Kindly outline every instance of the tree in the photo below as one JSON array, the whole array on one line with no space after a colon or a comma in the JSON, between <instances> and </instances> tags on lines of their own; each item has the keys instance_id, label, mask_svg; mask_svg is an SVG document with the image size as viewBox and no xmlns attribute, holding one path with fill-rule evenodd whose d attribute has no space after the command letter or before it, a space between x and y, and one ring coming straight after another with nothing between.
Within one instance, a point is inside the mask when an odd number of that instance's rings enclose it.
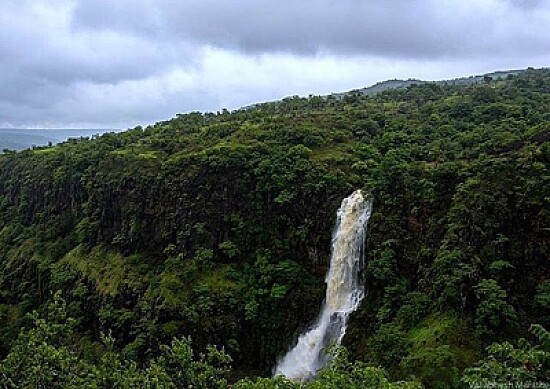
<instances>
[{"instance_id":1,"label":"tree","mask_svg":"<svg viewBox=\"0 0 550 389\"><path fill-rule=\"evenodd\" d=\"M535 324L530 327L530 331L537 342L533 344L523 338L519 339L516 346L509 342L495 343L487 348L488 356L480 361L476 367L466 369L461 381L472 387L500 387L508 387L512 384L530 385L536 383L550 384L550 333L541 326Z\"/></svg>"}]
</instances>

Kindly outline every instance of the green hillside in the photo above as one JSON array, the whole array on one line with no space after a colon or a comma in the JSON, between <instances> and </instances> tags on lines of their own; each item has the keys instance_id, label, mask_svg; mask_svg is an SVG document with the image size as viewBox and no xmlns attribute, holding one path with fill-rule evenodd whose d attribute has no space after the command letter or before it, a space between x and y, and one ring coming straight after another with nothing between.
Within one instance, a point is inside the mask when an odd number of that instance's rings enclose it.
<instances>
[{"instance_id":1,"label":"green hillside","mask_svg":"<svg viewBox=\"0 0 550 389\"><path fill-rule=\"evenodd\" d=\"M243 378L236 387L296 387L289 382L266 380L253 383L255 376L268 377L277 360L315 318L323 298L335 212L343 197L360 187L374 196L374 209L369 225L364 276L367 295L352 319L337 359L312 387L389 387L389 381L411 380L394 386L439 388L511 379L536 382L550 379L550 350L546 328L550 328L550 70L531 70L474 84L428 83L367 95L357 92L338 97L291 98L232 112L184 114L146 128L137 127L126 132L0 155L0 361L0 379L9 387L116 387L188 387L222 387ZM212 344L224 348L225 354L213 350L192 362L187 336L200 353ZM209 366L226 363L231 356L231 368ZM186 378L174 378L186 370Z\"/></svg>"}]
</instances>

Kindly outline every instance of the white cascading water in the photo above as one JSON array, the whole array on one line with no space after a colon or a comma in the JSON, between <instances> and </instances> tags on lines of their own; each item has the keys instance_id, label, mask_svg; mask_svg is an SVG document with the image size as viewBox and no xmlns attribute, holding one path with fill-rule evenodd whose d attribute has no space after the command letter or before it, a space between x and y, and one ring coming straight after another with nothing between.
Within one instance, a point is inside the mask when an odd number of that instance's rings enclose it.
<instances>
[{"instance_id":1,"label":"white cascading water","mask_svg":"<svg viewBox=\"0 0 550 389\"><path fill-rule=\"evenodd\" d=\"M327 287L325 300L319 316L314 326L308 331L299 336L297 345L292 349L280 360L275 369L275 375L283 375L292 380L299 381L307 381L314 377L318 370L324 366L329 358L324 351L327 346L340 343L345 333L349 314L357 309L364 296L364 288L360 281L360 273L363 265L364 245L366 235L367 223L372 211L372 201L364 197L361 190L357 190L343 200L340 208L337 213L337 221L332 240L332 250L330 268L325 280Z\"/></svg>"}]
</instances>

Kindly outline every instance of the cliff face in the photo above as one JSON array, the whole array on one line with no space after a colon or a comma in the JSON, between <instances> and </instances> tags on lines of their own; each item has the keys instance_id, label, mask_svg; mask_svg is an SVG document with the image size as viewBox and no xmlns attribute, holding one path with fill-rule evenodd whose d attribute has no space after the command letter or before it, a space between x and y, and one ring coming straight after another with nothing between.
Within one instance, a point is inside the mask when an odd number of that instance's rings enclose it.
<instances>
[{"instance_id":1,"label":"cliff face","mask_svg":"<svg viewBox=\"0 0 550 389\"><path fill-rule=\"evenodd\" d=\"M101 331L111 331L121 349L138 359L157 352L158 344L179 335L191 335L198 346L210 343L226 346L240 370L266 373L317 312L324 294L323 279L328 263L335 213L341 199L359 187L374 195L374 212L371 218L365 274L367 297L352 320L346 339L355 355L389 367L395 376L415 368L399 364L407 356L413 361L420 349L414 331L420 331L434 348L452 345L464 351L449 362L462 369L488 340L516 334L536 317L538 297L548 277L548 179L548 71L527 71L514 78L475 85L418 85L369 97L353 94L340 98L296 98L231 113L178 115L175 119L144 129L138 127L127 132L0 156L0 291L2 350L7 350L25 312L43 305L55 290L62 290L84 341L95 344ZM456 338L428 334L423 330L435 321L457 331L476 333L469 344L456 344ZM505 317L498 313L504 303L517 314Z\"/></svg>"}]
</instances>

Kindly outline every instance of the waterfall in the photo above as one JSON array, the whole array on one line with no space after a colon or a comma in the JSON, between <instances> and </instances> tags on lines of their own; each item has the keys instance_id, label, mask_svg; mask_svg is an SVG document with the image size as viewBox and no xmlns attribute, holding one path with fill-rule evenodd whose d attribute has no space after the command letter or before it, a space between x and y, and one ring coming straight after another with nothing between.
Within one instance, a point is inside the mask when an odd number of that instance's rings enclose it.
<instances>
[{"instance_id":1,"label":"waterfall","mask_svg":"<svg viewBox=\"0 0 550 389\"><path fill-rule=\"evenodd\" d=\"M344 199L337 213L337 221L332 240L332 247L330 267L325 280L327 287L325 300L320 313L313 327L299 337L297 345L288 352L279 362L275 369L275 375L283 375L290 379L298 381L305 381L313 378L317 371L326 364L328 357L324 352L324 348L334 343L339 345L345 333L349 314L356 310L364 296L364 289L359 278L363 265L364 245L366 235L367 223L372 211L372 200L365 198L360 190L356 190L348 197Z\"/></svg>"}]
</instances>

